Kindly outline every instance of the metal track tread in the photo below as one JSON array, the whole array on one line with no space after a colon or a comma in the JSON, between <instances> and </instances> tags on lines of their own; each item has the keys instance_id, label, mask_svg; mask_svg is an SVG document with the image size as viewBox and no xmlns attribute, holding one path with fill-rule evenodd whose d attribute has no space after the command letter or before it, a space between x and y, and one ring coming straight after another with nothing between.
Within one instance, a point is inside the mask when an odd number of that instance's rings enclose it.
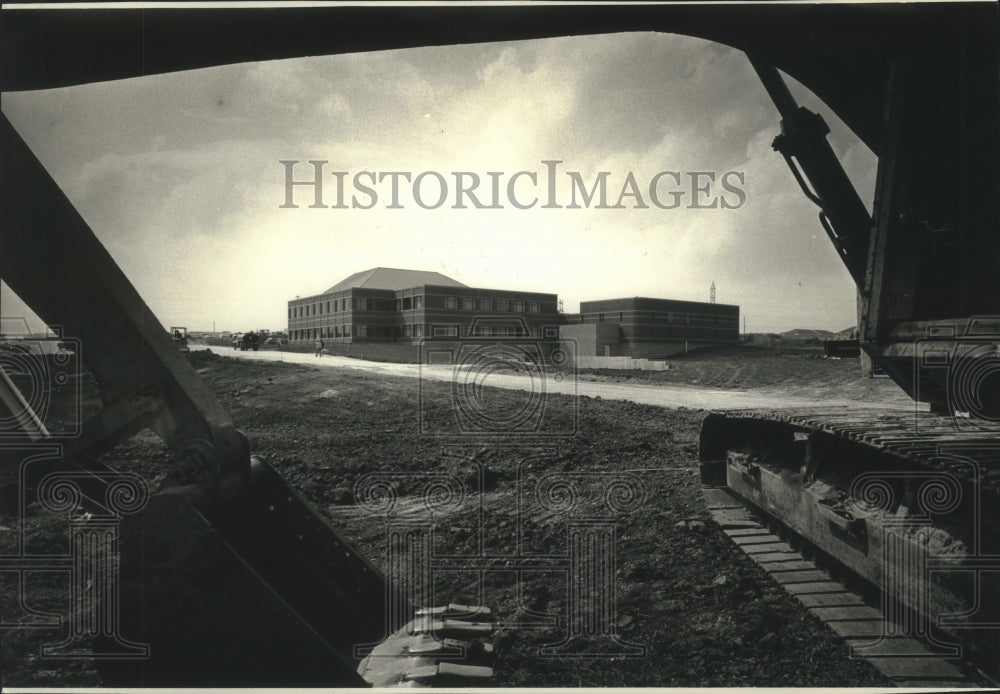
<instances>
[{"instance_id":1,"label":"metal track tread","mask_svg":"<svg viewBox=\"0 0 1000 694\"><path fill-rule=\"evenodd\" d=\"M1000 461L996 458L997 442L1000 437L1000 422L969 420L916 411L877 413L831 407L817 409L812 413L790 410L736 410L720 412L719 415L730 419L768 421L799 427L804 431L822 431L832 436L865 445L871 449L922 465L927 469L946 471L958 477L979 483L984 491L1000 494ZM976 464L979 480L968 464L958 464L942 453L953 447L960 447L964 457Z\"/></svg>"},{"instance_id":2,"label":"metal track tread","mask_svg":"<svg viewBox=\"0 0 1000 694\"><path fill-rule=\"evenodd\" d=\"M934 655L916 639L905 637L885 637L885 617L881 611L866 605L863 599L837 582L759 523L734 495L721 488L704 487L702 491L712 518L722 529L724 533L810 613L822 621L852 649L851 657L865 660L900 687L973 688L981 686L944 659Z\"/></svg>"}]
</instances>

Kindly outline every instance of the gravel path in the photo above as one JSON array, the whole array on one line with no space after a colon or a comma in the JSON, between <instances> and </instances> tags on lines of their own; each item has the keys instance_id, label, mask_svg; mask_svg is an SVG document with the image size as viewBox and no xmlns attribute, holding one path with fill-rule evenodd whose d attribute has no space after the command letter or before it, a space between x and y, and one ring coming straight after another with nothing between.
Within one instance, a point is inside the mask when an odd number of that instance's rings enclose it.
<instances>
[{"instance_id":1,"label":"gravel path","mask_svg":"<svg viewBox=\"0 0 1000 694\"><path fill-rule=\"evenodd\" d=\"M820 402L825 406L873 409L912 410L914 404L901 393L881 399L851 399L840 397L806 397L790 395L777 388L757 388L750 390L719 389L686 385L617 383L599 382L577 379L562 373L514 373L512 368L510 373L493 373L475 379L479 385L507 389L583 396L670 408L690 408L710 410L741 409L813 408ZM345 368L373 373L451 382L457 378L459 383L468 384L474 377L467 371L457 371L453 366L448 366L371 362L352 358L329 355L318 358L311 354L273 351L241 352L222 347L211 348L201 345L192 345L192 349L211 349L222 356L251 360L274 361L332 368Z\"/></svg>"}]
</instances>

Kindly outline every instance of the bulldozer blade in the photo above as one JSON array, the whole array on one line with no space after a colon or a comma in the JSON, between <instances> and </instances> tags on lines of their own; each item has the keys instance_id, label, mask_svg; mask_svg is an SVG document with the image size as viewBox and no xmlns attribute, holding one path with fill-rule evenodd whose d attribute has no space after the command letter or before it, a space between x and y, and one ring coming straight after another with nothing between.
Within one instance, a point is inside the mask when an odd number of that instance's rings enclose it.
<instances>
[{"instance_id":1,"label":"bulldozer blade","mask_svg":"<svg viewBox=\"0 0 1000 694\"><path fill-rule=\"evenodd\" d=\"M134 661L105 660L98 663L105 686L233 687L238 686L367 686L356 670L355 650L381 642L391 631L387 609L398 609L412 617L412 607L392 591L383 574L348 545L311 505L264 463L255 472L253 484L234 499L207 505L186 487L155 494L142 514L123 524L121 540L121 634L126 640L149 644L149 659Z\"/></svg>"}]
</instances>

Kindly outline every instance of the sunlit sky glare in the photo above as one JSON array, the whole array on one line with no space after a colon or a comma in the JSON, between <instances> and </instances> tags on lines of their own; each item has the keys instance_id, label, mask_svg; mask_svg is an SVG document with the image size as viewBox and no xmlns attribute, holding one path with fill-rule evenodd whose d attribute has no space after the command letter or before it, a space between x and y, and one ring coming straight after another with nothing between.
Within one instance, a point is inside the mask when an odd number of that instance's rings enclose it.
<instances>
[{"instance_id":1,"label":"sunlit sky glare","mask_svg":"<svg viewBox=\"0 0 1000 694\"><path fill-rule=\"evenodd\" d=\"M771 141L778 131L778 115L743 53L708 41L666 34L636 33L413 49L243 64L51 90L2 94L2 109L163 323L201 330L285 329L288 299L320 293L351 273L379 266L438 271L471 286L557 293L570 313L584 300L637 296L707 301L714 280L719 303L739 304L750 332L779 332L794 328L843 329L855 322L855 288L818 221L816 207L804 197ZM423 210L411 197L411 185L401 180L399 209L389 209L389 179L375 186L380 198L372 209L337 209L335 179L324 179L324 209L310 208L314 193L301 185L293 191L298 209L285 209L285 169L280 160L298 160L296 179L311 178L310 160L326 160L325 171L345 171L345 197L368 201L351 183L356 172L440 172L451 188L441 207ZM871 204L877 159L821 102L792 80L787 80L798 102L822 114L833 129L829 139L866 203ZM547 161L558 160L557 202L570 202L570 171L589 185L606 170L609 208L632 173L649 209L635 209L635 197L623 197L624 209L546 208ZM691 209L690 172L740 172L747 201L736 209ZM478 173L480 201L491 201L489 172L500 172L500 209L455 209L454 171ZM676 209L658 209L647 197L649 181L664 170L681 173L682 186L663 178L660 190L687 190ZM516 189L522 202L541 198L532 209L516 209L506 197L507 180L520 170L538 173L537 187L522 176ZM5 286L0 306L5 316L24 312ZM428 179L423 198L435 202L437 186ZM716 182L710 196L726 193Z\"/></svg>"}]
</instances>

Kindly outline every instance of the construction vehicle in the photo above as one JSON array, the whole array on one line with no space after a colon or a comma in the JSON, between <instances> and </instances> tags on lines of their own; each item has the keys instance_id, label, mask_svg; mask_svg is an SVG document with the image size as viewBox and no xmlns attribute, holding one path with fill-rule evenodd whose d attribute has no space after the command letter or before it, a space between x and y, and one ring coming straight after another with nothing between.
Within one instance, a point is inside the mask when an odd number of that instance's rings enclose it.
<instances>
[{"instance_id":1,"label":"construction vehicle","mask_svg":"<svg viewBox=\"0 0 1000 694\"><path fill-rule=\"evenodd\" d=\"M699 446L703 484L728 488L800 546L879 591L882 607L938 651L958 660L970 659L993 676L1000 674L1000 402L1000 299L995 282L1000 267L998 58L996 8L987 28L971 26L971 16L957 13L944 38L913 46L901 56L886 52L883 90L871 103L872 129L866 134L850 111L839 112L879 157L873 212L870 216L825 138L829 130L821 116L797 105L777 68L754 51L748 56L781 117L780 130L772 146L785 160L804 195L817 204L820 222L858 288L859 348L917 402L929 405L904 412L874 412L861 409L712 413L703 423Z\"/></svg>"},{"instance_id":2,"label":"construction vehicle","mask_svg":"<svg viewBox=\"0 0 1000 694\"><path fill-rule=\"evenodd\" d=\"M234 338L233 342L234 348L243 351L249 351L247 350L257 351L259 346L259 335L252 331L251 331Z\"/></svg>"},{"instance_id":3,"label":"construction vehicle","mask_svg":"<svg viewBox=\"0 0 1000 694\"><path fill-rule=\"evenodd\" d=\"M174 342L174 343L181 352L189 352L190 350L188 342L188 332L186 327L176 327L172 326L170 329L170 333Z\"/></svg>"},{"instance_id":4,"label":"construction vehicle","mask_svg":"<svg viewBox=\"0 0 1000 694\"><path fill-rule=\"evenodd\" d=\"M935 624L971 645L983 663L999 663L997 483L1000 405L1000 325L998 187L997 8L991 3L703 6L696 4L605 6L258 8L186 10L118 8L87 12L17 10L4 13L2 90L47 88L248 61L411 47L631 31L659 31L701 37L746 51L781 115L781 134L774 146L792 167L793 177L820 209L820 222L858 287L860 348L916 401L932 409L874 416L859 412L713 413L703 424L700 454L705 485L724 485L803 539L922 615L948 613ZM4 118L1 194L8 225L0 239L0 275L41 317L79 339L105 404L62 458L92 471L95 456L144 426L153 429L177 454L175 485L151 497L143 515L143 565L123 548L123 607L143 596L141 613L125 614L126 632L151 644L153 653L130 672L125 661L103 663L106 683L215 686L360 684L353 645L379 642L417 613L413 605L264 463L250 458L248 445L45 170ZM825 140L824 120L794 103L779 70L813 91L879 158L875 212L870 216ZM907 527L923 528L954 553L929 558Z\"/></svg>"}]
</instances>

